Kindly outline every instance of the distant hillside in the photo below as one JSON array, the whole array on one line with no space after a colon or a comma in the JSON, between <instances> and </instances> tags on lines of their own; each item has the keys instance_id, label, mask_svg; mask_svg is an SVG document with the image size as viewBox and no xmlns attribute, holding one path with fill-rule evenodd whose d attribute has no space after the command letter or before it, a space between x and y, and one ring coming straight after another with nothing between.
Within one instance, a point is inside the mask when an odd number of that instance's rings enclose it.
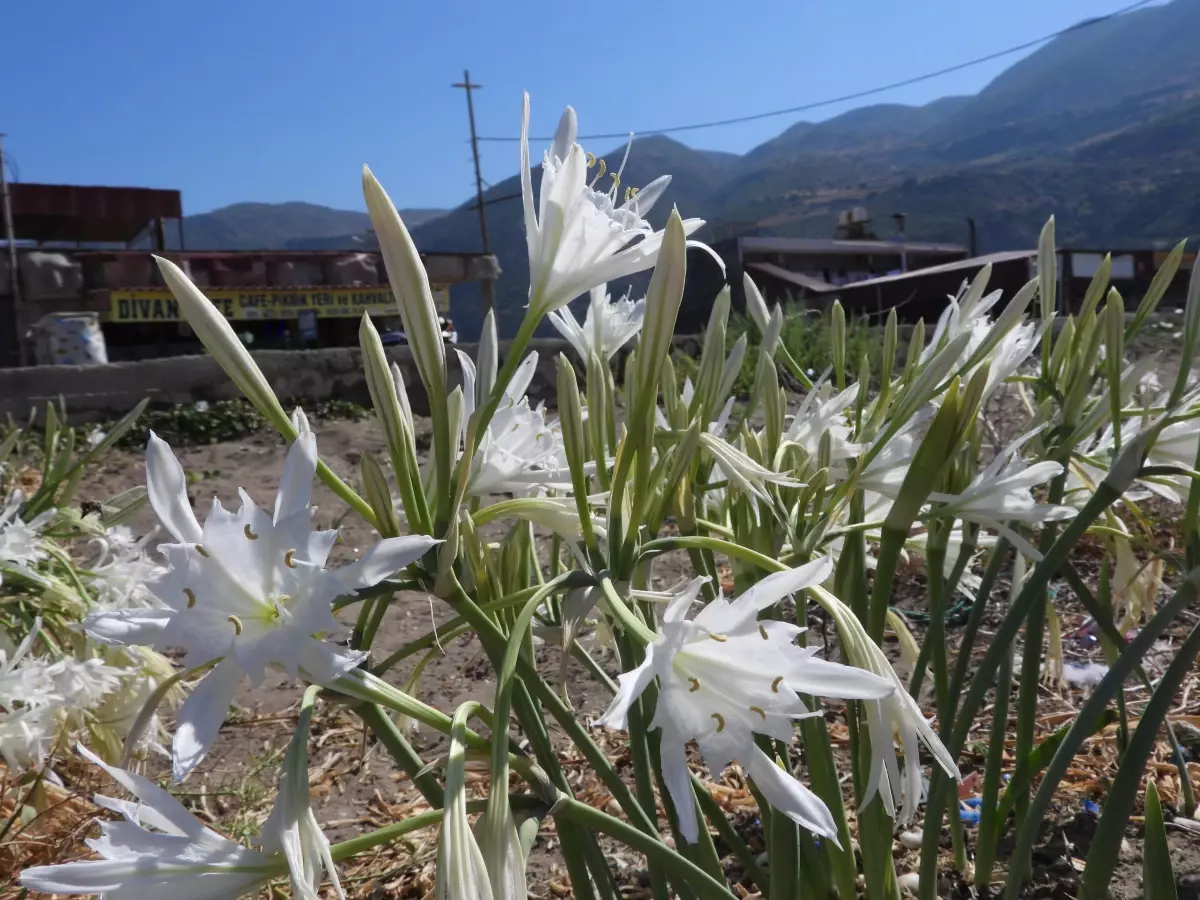
<instances>
[{"instance_id":1,"label":"distant hillside","mask_svg":"<svg viewBox=\"0 0 1200 900\"><path fill-rule=\"evenodd\" d=\"M966 241L966 217L976 220L980 252L1033 246L1046 216L1056 213L1060 243L1105 246L1164 244L1200 234L1200 56L1193 48L1200 29L1200 0L1178 0L1066 32L1009 68L975 96L946 97L919 108L890 103L863 107L819 123L800 122L741 157L693 149L661 135L636 139L623 183L638 186L665 172L675 178L650 220L659 226L674 203L685 216L701 216L709 222L696 237L711 242L740 233L831 237L837 213L853 205L867 206L881 235L891 234L891 213L905 212L910 238ZM518 198L490 205L488 220L503 273L497 287L500 329L511 334L522 314L529 275ZM476 213L466 205L412 231L421 249L470 249L478 245ZM455 292L454 316L461 334L470 339L479 329L479 296L465 288ZM515 176L493 187L489 200L519 193L519 179ZM623 147L605 155L610 164L619 160Z\"/></svg>"},{"instance_id":2,"label":"distant hillside","mask_svg":"<svg viewBox=\"0 0 1200 900\"><path fill-rule=\"evenodd\" d=\"M660 227L673 206L709 222L696 236L711 243L738 234L832 236L836 215L850 206L867 206L882 237L890 235L892 213L905 213L909 238L966 241L966 217L976 220L979 251L1032 247L1047 216L1054 212L1061 244L1105 246L1167 244L1200 233L1200 53L1195 52L1195 35L1200 33L1200 0L1177 0L1072 29L1011 66L975 96L948 96L920 107L883 103L859 108L819 123L800 122L742 156L692 148L662 135L636 138L619 192L669 173L674 180L649 219ZM292 204L239 204L185 220L189 248L373 249L376 245L365 213ZM496 288L500 333L512 335L527 303L528 270L518 178L515 173L486 192L490 238L503 272ZM453 210L402 210L419 248L426 251L472 251L481 247L474 198ZM478 285L455 288L452 313L464 340L477 336L482 314ZM619 167L624 145L604 154L610 172ZM633 283L634 292L644 290L646 276ZM541 165L533 171L536 192Z\"/></svg>"},{"instance_id":3,"label":"distant hillside","mask_svg":"<svg viewBox=\"0 0 1200 900\"><path fill-rule=\"evenodd\" d=\"M240 203L184 218L184 240L188 249L264 250L269 249L360 249L373 243L369 218L365 212L341 210L304 202L274 203ZM401 211L410 227L433 220L446 211L433 209L415 209Z\"/></svg>"}]
</instances>

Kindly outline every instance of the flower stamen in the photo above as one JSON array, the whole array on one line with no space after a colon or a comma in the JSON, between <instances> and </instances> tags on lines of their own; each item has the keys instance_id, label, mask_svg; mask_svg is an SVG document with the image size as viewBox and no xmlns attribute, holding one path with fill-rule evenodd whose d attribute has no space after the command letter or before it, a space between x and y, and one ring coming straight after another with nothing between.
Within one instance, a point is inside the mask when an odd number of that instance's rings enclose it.
<instances>
[{"instance_id":1,"label":"flower stamen","mask_svg":"<svg viewBox=\"0 0 1200 900\"><path fill-rule=\"evenodd\" d=\"M187 608L190 609L194 607L197 599L194 591L189 588L185 588L183 592L187 599Z\"/></svg>"},{"instance_id":2,"label":"flower stamen","mask_svg":"<svg viewBox=\"0 0 1200 900\"><path fill-rule=\"evenodd\" d=\"M243 531L245 536L247 540L256 540L260 537L252 531L249 524L245 524Z\"/></svg>"},{"instance_id":3,"label":"flower stamen","mask_svg":"<svg viewBox=\"0 0 1200 900\"><path fill-rule=\"evenodd\" d=\"M749 707L750 711L758 713L761 717L764 723L768 720L765 712L762 708L758 706L753 705Z\"/></svg>"},{"instance_id":4,"label":"flower stamen","mask_svg":"<svg viewBox=\"0 0 1200 900\"><path fill-rule=\"evenodd\" d=\"M780 685L784 680L784 676L777 676L773 681L771 685L771 689L773 693L779 693Z\"/></svg>"},{"instance_id":5,"label":"flower stamen","mask_svg":"<svg viewBox=\"0 0 1200 900\"><path fill-rule=\"evenodd\" d=\"M699 690L701 685L698 679L693 677L688 679L691 686L689 688L689 692L695 692Z\"/></svg>"},{"instance_id":6,"label":"flower stamen","mask_svg":"<svg viewBox=\"0 0 1200 900\"><path fill-rule=\"evenodd\" d=\"M196 552L202 557L205 558L209 558L210 556L209 552L205 549L203 545L199 543L195 545Z\"/></svg>"},{"instance_id":7,"label":"flower stamen","mask_svg":"<svg viewBox=\"0 0 1200 900\"><path fill-rule=\"evenodd\" d=\"M235 615L232 614L227 617L227 621L231 623L234 627L235 632L235 636L241 636L243 629L242 621Z\"/></svg>"},{"instance_id":8,"label":"flower stamen","mask_svg":"<svg viewBox=\"0 0 1200 900\"><path fill-rule=\"evenodd\" d=\"M295 561L295 555L297 551L294 549L289 549L285 554L284 561L286 566L293 569L297 568Z\"/></svg>"},{"instance_id":9,"label":"flower stamen","mask_svg":"<svg viewBox=\"0 0 1200 900\"><path fill-rule=\"evenodd\" d=\"M710 633L709 636L712 640L722 643L727 642L728 638L727 635L716 633Z\"/></svg>"},{"instance_id":10,"label":"flower stamen","mask_svg":"<svg viewBox=\"0 0 1200 900\"><path fill-rule=\"evenodd\" d=\"M764 625L760 625L758 630L759 630L760 635L763 640L767 640L770 639Z\"/></svg>"},{"instance_id":11,"label":"flower stamen","mask_svg":"<svg viewBox=\"0 0 1200 900\"><path fill-rule=\"evenodd\" d=\"M725 719L720 713L713 713L710 717L717 721L717 727L716 732L719 733L723 732L725 725Z\"/></svg>"}]
</instances>

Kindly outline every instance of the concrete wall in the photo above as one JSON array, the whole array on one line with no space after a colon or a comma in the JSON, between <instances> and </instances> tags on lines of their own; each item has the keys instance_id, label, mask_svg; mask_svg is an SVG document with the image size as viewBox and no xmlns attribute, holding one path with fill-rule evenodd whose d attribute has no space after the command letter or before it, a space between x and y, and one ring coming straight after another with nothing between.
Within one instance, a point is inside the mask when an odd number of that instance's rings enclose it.
<instances>
[{"instance_id":1,"label":"concrete wall","mask_svg":"<svg viewBox=\"0 0 1200 900\"><path fill-rule=\"evenodd\" d=\"M210 356L189 356L91 366L46 366L0 369L0 417L26 418L32 408L43 409L46 403L65 399L68 416L73 423L122 414L146 396L154 406L163 406L239 398L240 392ZM309 402L336 399L370 405L369 393L365 381L360 351L356 348L333 348L307 351L263 351L251 354L286 407L290 401ZM538 366L528 394L534 401L554 399L556 378L555 360L560 352L569 352L569 345L563 340L534 340L530 348L539 352ZM408 347L387 347L389 358L401 366L414 412L428 415L428 403ZM452 388L462 381L456 353L447 353ZM676 341L695 353L699 343L696 338L681 338ZM457 345L474 360L477 350L476 345ZM507 342L501 342L501 355L507 348Z\"/></svg>"}]
</instances>

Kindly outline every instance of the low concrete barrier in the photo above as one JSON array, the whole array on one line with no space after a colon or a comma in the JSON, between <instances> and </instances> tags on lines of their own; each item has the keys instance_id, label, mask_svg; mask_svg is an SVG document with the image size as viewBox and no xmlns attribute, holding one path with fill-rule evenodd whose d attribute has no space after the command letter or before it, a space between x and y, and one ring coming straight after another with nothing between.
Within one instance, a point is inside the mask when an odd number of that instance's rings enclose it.
<instances>
[{"instance_id":1,"label":"low concrete barrier","mask_svg":"<svg viewBox=\"0 0 1200 900\"><path fill-rule=\"evenodd\" d=\"M149 398L152 405L163 406L238 398L241 394L212 357L201 355L87 366L42 366L0 369L0 417L26 418L31 410L64 398L69 419L78 422L122 414L142 399ZM329 348L316 350L262 351L251 354L284 404L291 402L310 402L334 399L370 404L359 348ZM560 352L572 353L566 341L542 339L531 342L530 349L539 352L539 361L528 393L534 401L553 399L556 381L555 361ZM389 358L398 364L404 376L414 412L425 416L430 408L408 346L386 347ZM452 388L462 381L456 352L446 354ZM684 352L698 352L699 338L687 337L675 339ZM478 348L474 345L456 346L474 360ZM509 343L501 342L501 358Z\"/></svg>"}]
</instances>

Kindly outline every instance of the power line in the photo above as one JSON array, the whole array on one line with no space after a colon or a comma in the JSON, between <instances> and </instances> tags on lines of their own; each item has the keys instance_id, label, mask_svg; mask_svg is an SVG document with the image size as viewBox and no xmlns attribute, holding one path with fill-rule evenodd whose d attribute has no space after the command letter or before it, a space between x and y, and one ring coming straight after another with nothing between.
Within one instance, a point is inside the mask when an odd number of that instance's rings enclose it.
<instances>
[{"instance_id":1,"label":"power line","mask_svg":"<svg viewBox=\"0 0 1200 900\"><path fill-rule=\"evenodd\" d=\"M673 133L741 124L764 119L808 111L818 108L872 96L946 75L1028 49L1074 31L1078 31L1126 14L1148 5L1155 0L1141 0L1110 13L1087 20L1032 40L961 63L923 74L869 89L783 109L712 121L638 131L637 134L647 135ZM629 137L629 131L613 133L582 135L579 140L625 139ZM518 142L520 137L493 137L479 136L478 141L499 142ZM530 138L540 142L552 141L551 137Z\"/></svg>"}]
</instances>

